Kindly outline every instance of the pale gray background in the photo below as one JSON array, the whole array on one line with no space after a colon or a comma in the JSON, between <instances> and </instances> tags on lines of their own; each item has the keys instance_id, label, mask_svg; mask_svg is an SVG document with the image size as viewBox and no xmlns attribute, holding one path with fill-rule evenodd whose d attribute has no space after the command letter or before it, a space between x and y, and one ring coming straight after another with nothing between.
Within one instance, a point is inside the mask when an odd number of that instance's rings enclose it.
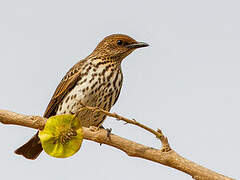
<instances>
[{"instance_id":1,"label":"pale gray background","mask_svg":"<svg viewBox=\"0 0 240 180\"><path fill-rule=\"evenodd\" d=\"M129 1L125 0L117 1L45 1L5 1L1 0L0 5L0 78L1 82L0 95L0 108L28 114L42 115L57 85L68 69L80 59L86 57L105 36L114 33L125 33L140 41L149 42L150 47L138 50L125 59L122 65L125 80L120 97L112 111L137 120L153 128L161 128L168 137L171 145L176 151L187 158L226 175L239 178L239 156L240 148L239 137L240 101L240 55L239 51L240 43L239 1L208 0L196 1L191 0L159 1ZM14 154L13 151L31 137L36 131L28 128L0 125L0 161L1 179L24 179L28 180L56 179L61 180L68 179L148 179L191 179L191 177L179 171L148 161L130 157L114 148L92 142L85 141L80 151L72 157L67 159L60 159L52 158L44 153L35 161L27 160ZM160 143L150 134L138 128L109 119L105 123L105 127L112 127L114 133L149 146L160 147Z\"/></svg>"}]
</instances>

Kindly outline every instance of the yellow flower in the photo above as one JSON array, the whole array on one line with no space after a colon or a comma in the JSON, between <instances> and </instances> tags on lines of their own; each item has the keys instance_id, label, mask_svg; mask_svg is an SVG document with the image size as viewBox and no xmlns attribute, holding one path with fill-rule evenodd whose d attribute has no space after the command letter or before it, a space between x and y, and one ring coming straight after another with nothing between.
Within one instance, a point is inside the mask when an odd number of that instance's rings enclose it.
<instances>
[{"instance_id":1,"label":"yellow flower","mask_svg":"<svg viewBox=\"0 0 240 180\"><path fill-rule=\"evenodd\" d=\"M83 140L83 133L81 123L80 123L78 118L74 115L69 114L65 114L63 115L59 115L53 116L48 119L43 131L39 131L39 137L41 141L42 146L45 152L51 156L59 158L64 158L69 157L76 153L80 148Z\"/></svg>"}]
</instances>

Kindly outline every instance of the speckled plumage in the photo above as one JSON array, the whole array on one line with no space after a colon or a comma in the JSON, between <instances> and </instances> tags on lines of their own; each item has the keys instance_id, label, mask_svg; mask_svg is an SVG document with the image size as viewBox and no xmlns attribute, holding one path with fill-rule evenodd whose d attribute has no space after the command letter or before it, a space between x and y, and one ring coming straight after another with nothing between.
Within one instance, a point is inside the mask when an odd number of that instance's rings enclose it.
<instances>
[{"instance_id":1,"label":"speckled plumage","mask_svg":"<svg viewBox=\"0 0 240 180\"><path fill-rule=\"evenodd\" d=\"M56 89L50 102L43 116L47 118L59 114L75 114L81 108L82 104L92 106L100 107L108 111L109 111L118 99L122 85L123 76L121 69L121 63L123 59L137 48L149 46L147 45L149 44L138 42L126 35L116 34L105 37L96 48L90 55L73 66L67 73L61 81ZM23 156L29 159L36 159L42 150L42 147L37 134L25 144L16 150L15 153ZM100 126L106 117L98 112L94 112L87 110L79 112L78 116L82 123L82 125L87 127L92 126Z\"/></svg>"},{"instance_id":2,"label":"speckled plumage","mask_svg":"<svg viewBox=\"0 0 240 180\"><path fill-rule=\"evenodd\" d=\"M108 111L109 111L116 101L120 93L123 78L120 65L119 63L113 61L109 61L103 64L97 65L98 63L104 61L97 58L88 58L85 62L77 66L70 71L76 72L75 69L78 68L80 72L81 79L79 79L73 89L64 97L62 101L58 106L56 110L56 114L67 114L69 113L74 114L78 112L82 105L81 104L100 107ZM105 118L103 114L85 110L79 113L79 119L81 119L82 125L87 127L92 126L98 126L102 123Z\"/></svg>"}]
</instances>

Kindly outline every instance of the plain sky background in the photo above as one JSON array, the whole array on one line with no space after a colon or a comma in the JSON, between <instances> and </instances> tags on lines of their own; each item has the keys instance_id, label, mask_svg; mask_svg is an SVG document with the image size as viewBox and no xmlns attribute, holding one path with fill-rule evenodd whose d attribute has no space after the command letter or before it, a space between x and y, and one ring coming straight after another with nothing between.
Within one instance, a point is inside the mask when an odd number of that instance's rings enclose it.
<instances>
[{"instance_id":1,"label":"plain sky background","mask_svg":"<svg viewBox=\"0 0 240 180\"><path fill-rule=\"evenodd\" d=\"M139 41L145 41L151 45L147 48L137 50L127 57L122 64L124 79L122 91L119 100L111 111L139 121L153 128L161 128L168 138L172 148L185 157L206 167L232 177L239 178L240 145L239 141L240 113L240 20L239 1L207 0L196 1L190 0L150 1L129 0L113 1L74 1L44 0L40 1L12 0L7 1L1 0L0 7L0 108L27 114L42 115L58 83L68 70L72 66L79 60L87 56L105 36L114 33L122 33L127 34ZM56 179L60 180L71 179L102 179L106 180L139 179L171 179L186 180L192 177L174 169L142 159L129 157L121 151L105 145L100 146L94 142L85 141L77 154L67 159L54 159L43 152L36 161L30 161L14 154L14 150L25 142L36 132L32 129L21 127L0 125L0 159L1 179L23 179L28 180ZM158 148L161 144L154 136L136 127L108 118L105 122L105 127L111 127L116 134L143 144Z\"/></svg>"}]
</instances>

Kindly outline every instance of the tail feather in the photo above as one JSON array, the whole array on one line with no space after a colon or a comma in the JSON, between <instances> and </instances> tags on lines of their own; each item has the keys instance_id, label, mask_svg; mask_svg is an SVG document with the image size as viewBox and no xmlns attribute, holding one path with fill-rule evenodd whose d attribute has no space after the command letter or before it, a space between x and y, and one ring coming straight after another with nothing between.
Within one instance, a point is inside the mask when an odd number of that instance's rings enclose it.
<instances>
[{"instance_id":1,"label":"tail feather","mask_svg":"<svg viewBox=\"0 0 240 180\"><path fill-rule=\"evenodd\" d=\"M19 155L23 155L25 158L33 160L37 158L42 151L43 150L42 148L42 144L41 146L40 140L38 136L38 133L36 134L26 143L23 146L19 147L16 151L15 149L15 153Z\"/></svg>"}]
</instances>

